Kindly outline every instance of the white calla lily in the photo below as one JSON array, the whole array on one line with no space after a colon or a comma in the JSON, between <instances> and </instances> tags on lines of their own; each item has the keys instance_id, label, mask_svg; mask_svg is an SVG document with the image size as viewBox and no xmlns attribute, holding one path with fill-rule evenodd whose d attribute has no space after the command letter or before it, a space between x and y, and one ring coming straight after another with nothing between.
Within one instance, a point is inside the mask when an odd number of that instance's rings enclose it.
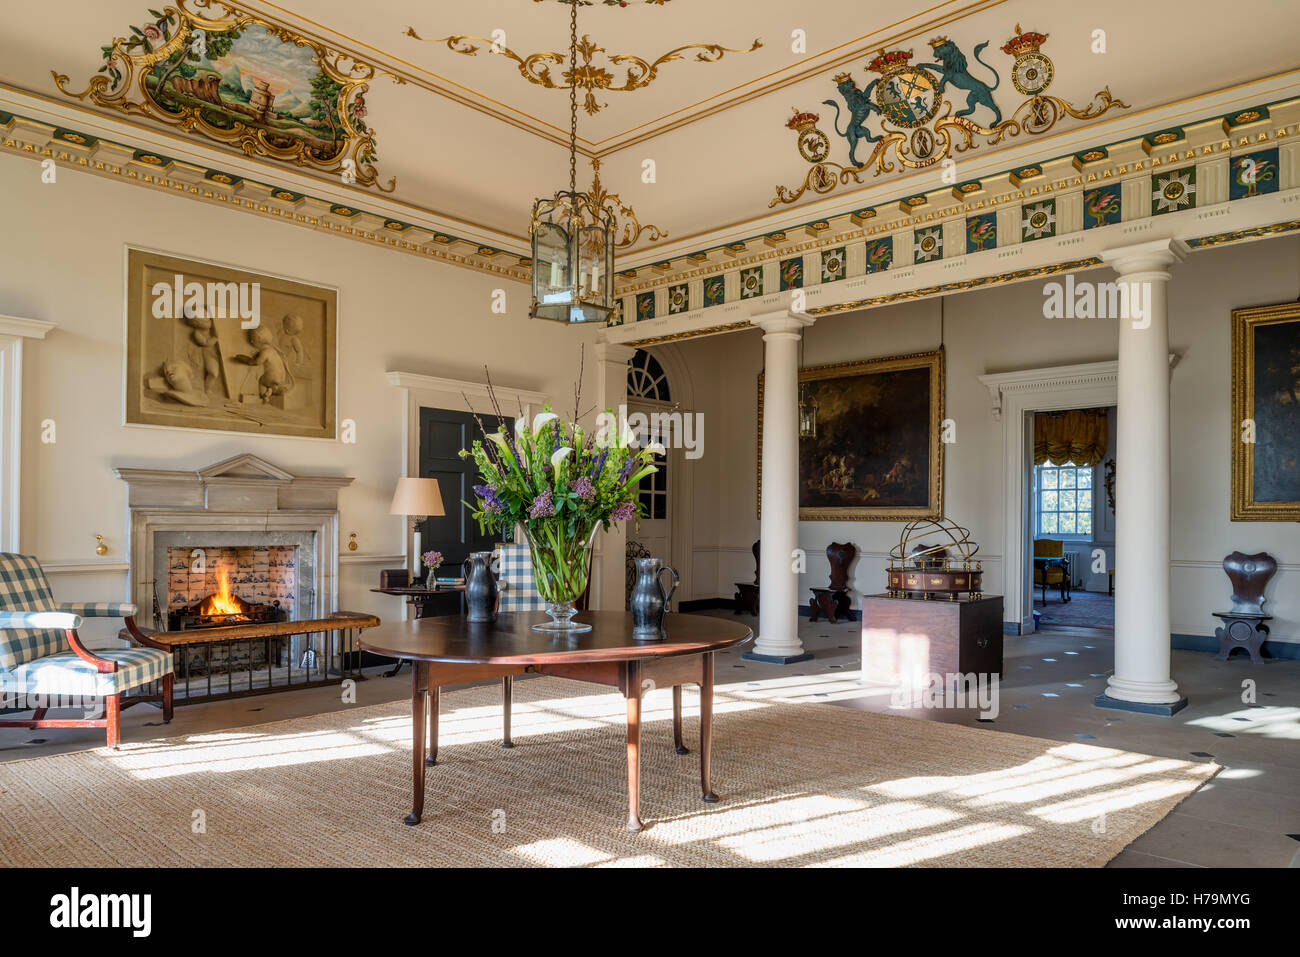
<instances>
[{"instance_id":1,"label":"white calla lily","mask_svg":"<svg viewBox=\"0 0 1300 957\"><path fill-rule=\"evenodd\" d=\"M522 438L524 431L528 425L528 421L526 416L521 416L515 420L514 426L516 438Z\"/></svg>"},{"instance_id":2,"label":"white calla lily","mask_svg":"<svg viewBox=\"0 0 1300 957\"><path fill-rule=\"evenodd\" d=\"M565 446L558 449L551 455L551 464L553 468L558 469L561 463L569 454L573 452L573 448Z\"/></svg>"},{"instance_id":3,"label":"white calla lily","mask_svg":"<svg viewBox=\"0 0 1300 957\"><path fill-rule=\"evenodd\" d=\"M645 452L655 455L665 455L666 451L665 446L659 442L653 442L645 448Z\"/></svg>"},{"instance_id":4,"label":"white calla lily","mask_svg":"<svg viewBox=\"0 0 1300 957\"><path fill-rule=\"evenodd\" d=\"M532 423L532 434L536 435L550 422L559 418L557 414L550 412L542 412L535 416Z\"/></svg>"},{"instance_id":5,"label":"white calla lily","mask_svg":"<svg viewBox=\"0 0 1300 957\"><path fill-rule=\"evenodd\" d=\"M506 438L501 432L489 432L484 434L486 438L494 442L504 450L506 447Z\"/></svg>"}]
</instances>

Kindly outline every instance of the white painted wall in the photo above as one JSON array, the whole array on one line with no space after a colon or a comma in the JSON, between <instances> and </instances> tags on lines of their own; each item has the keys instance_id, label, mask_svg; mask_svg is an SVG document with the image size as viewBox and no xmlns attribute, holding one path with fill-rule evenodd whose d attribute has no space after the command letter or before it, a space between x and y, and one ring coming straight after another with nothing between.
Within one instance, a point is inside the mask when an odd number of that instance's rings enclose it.
<instances>
[{"instance_id":1,"label":"white painted wall","mask_svg":"<svg viewBox=\"0 0 1300 957\"><path fill-rule=\"evenodd\" d=\"M1300 293L1300 239L1286 238L1196 252L1174 270L1170 286L1171 350L1183 356L1172 377L1173 632L1206 636L1213 633L1212 611L1226 609L1230 590L1219 563L1232 550L1272 552L1283 566L1269 588L1275 640L1300 641L1300 532L1290 523L1234 523L1229 520L1230 311L1236 307L1292 300ZM950 296L946 302L947 414L958 423L958 442L945 450L945 511L982 545L988 593L1002 592L1003 495L1001 424L993 420L988 393L975 377L987 373L1114 360L1118 337L1113 321L1042 319L1042 285L1031 282ZM709 540L701 523L695 548L697 597L705 596L709 569L715 569L715 595L731 598L733 581L752 579L753 563L749 550L760 528L755 511L756 377L762 366L762 335L754 329L680 344L697 382L713 381L715 390L697 390L709 437L695 489L697 516L715 515L716 539ZM932 299L819 320L806 335L804 364L813 365L935 349L940 344L940 304ZM800 596L826 581L825 547L832 541L851 541L860 549L854 578L859 594L883 591L887 550L897 542L902 524L874 522L805 522L800 524L800 546L809 552L809 569L800 582Z\"/></svg>"},{"instance_id":2,"label":"white painted wall","mask_svg":"<svg viewBox=\"0 0 1300 957\"><path fill-rule=\"evenodd\" d=\"M402 394L385 382L384 373L393 369L481 382L485 363L497 384L537 390L570 408L580 342L588 342L584 394L594 396L594 329L572 329L528 319L528 290L520 284L305 229L61 169L56 184L41 184L39 163L0 155L0 191L5 197L5 228L0 231L0 313L53 321L58 328L25 350L21 548L50 563L94 561L95 534L103 534L111 549L106 570L52 574L56 596L68 600L120 600L125 597L126 487L110 471L114 466L197 468L249 450L292 472L353 476L357 481L340 494L342 556L340 607L400 618L402 601L371 594L380 567L401 566L390 557L403 551L403 519L388 515L389 500L403 464ZM127 243L339 288L339 417L356 420L358 444L123 426L123 248ZM491 291L507 288L509 315L495 317L489 310ZM41 444L39 423L49 417L57 422L57 444ZM101 641L120 624L100 624L87 637ZM356 531L360 549L346 551L347 534Z\"/></svg>"}]
</instances>

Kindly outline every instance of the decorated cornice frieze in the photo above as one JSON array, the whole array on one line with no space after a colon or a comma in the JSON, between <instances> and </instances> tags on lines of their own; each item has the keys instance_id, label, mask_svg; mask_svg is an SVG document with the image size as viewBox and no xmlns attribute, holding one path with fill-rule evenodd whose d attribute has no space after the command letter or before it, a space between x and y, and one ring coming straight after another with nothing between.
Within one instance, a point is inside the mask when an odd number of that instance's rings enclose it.
<instances>
[{"instance_id":1,"label":"decorated cornice frieze","mask_svg":"<svg viewBox=\"0 0 1300 957\"><path fill-rule=\"evenodd\" d=\"M624 277L622 323L606 330L608 340L641 345L741 329L749 311L798 306L812 316L822 316L1100 266L1097 249L1172 229L1194 249L1300 232L1300 100L1295 97L1085 149L956 184L680 257Z\"/></svg>"},{"instance_id":2,"label":"decorated cornice frieze","mask_svg":"<svg viewBox=\"0 0 1300 957\"><path fill-rule=\"evenodd\" d=\"M837 214L695 252L676 253L653 269L643 266L620 271L620 292L631 294L856 241L893 234L906 229L953 221L1070 191L1093 191L1105 185L1152 178L1157 172L1259 149L1260 145L1284 143L1297 137L1300 99L1291 99L1190 122L1175 130L1128 136L1124 140L1025 164L974 180L930 189L923 193L879 202L875 206ZM1117 221L1118 206L1108 212L1093 205L1088 229ZM1267 169L1268 157L1255 173L1259 189L1275 186L1276 169ZM1130 201L1122 219L1132 219L1136 207ZM1241 185L1243 199L1252 187ZM1162 197L1154 203L1170 202Z\"/></svg>"},{"instance_id":3,"label":"decorated cornice frieze","mask_svg":"<svg viewBox=\"0 0 1300 957\"><path fill-rule=\"evenodd\" d=\"M0 152L157 190L262 217L285 222L349 239L527 283L531 273L528 261L516 253L402 219L385 212L339 202L243 175L173 159L161 151L143 149L75 129L53 125L0 109Z\"/></svg>"}]
</instances>

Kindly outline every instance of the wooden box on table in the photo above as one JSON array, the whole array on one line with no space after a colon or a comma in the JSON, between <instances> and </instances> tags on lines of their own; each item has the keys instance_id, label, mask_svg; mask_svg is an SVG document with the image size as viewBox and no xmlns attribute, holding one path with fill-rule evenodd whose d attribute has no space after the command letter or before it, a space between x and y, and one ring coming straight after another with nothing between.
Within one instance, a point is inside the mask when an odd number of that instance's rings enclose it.
<instances>
[{"instance_id":1,"label":"wooden box on table","mask_svg":"<svg viewBox=\"0 0 1300 957\"><path fill-rule=\"evenodd\" d=\"M1000 595L961 600L896 598L883 595L869 595L862 598L862 678L866 681L924 686L930 674L1003 674L1003 600Z\"/></svg>"}]
</instances>

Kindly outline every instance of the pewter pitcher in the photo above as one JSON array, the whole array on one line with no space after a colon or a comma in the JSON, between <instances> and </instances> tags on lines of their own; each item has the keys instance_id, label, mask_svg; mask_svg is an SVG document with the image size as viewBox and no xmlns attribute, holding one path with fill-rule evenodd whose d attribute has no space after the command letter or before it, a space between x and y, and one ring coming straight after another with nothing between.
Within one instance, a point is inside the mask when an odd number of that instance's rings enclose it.
<instances>
[{"instance_id":1,"label":"pewter pitcher","mask_svg":"<svg viewBox=\"0 0 1300 957\"><path fill-rule=\"evenodd\" d=\"M495 621L498 592L496 581L491 569L492 552L488 551L470 553L464 564L465 578L465 594L467 613L467 621L471 623L486 623Z\"/></svg>"},{"instance_id":2,"label":"pewter pitcher","mask_svg":"<svg viewBox=\"0 0 1300 957\"><path fill-rule=\"evenodd\" d=\"M636 577L630 601L630 608L633 619L633 637L637 640L662 640L665 636L664 619L668 604L679 583L678 573L670 566L662 564L659 558L636 558ZM662 583L662 572L670 572L673 580L671 588L665 590Z\"/></svg>"}]
</instances>

